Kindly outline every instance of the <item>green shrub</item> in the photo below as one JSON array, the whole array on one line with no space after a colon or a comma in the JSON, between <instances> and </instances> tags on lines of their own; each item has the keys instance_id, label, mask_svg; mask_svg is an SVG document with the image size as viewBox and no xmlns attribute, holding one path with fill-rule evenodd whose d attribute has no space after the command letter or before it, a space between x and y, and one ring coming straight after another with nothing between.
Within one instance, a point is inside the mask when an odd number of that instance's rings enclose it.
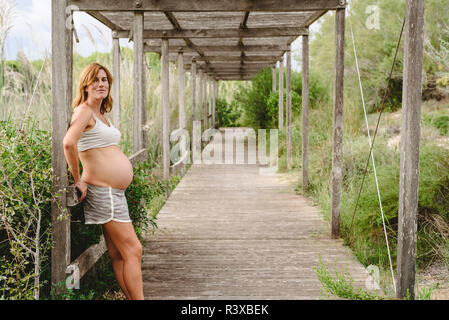
<instances>
[{"instance_id":1,"label":"green shrub","mask_svg":"<svg viewBox=\"0 0 449 320\"><path fill-rule=\"evenodd\" d=\"M241 111L238 104L235 100L228 104L225 99L217 98L216 101L216 122L218 123L218 127L236 127L240 125L238 121L240 117Z\"/></svg>"},{"instance_id":2,"label":"green shrub","mask_svg":"<svg viewBox=\"0 0 449 320\"><path fill-rule=\"evenodd\" d=\"M12 122L0 121L0 289L0 299L47 299L52 297L50 285L51 229L51 204L56 201L56 195L52 195L51 140L51 132L33 129L25 134ZM173 176L167 181L159 181L153 174L155 166L153 155L149 155L149 160L139 164L134 168L134 179L126 191L126 195L131 218L137 235L142 239L143 232L157 227L156 221L157 213L165 201L168 191L173 189L180 180L179 176ZM70 208L71 230L71 261L76 258L91 245L97 243L102 233L100 225L84 225L83 204ZM89 289L104 290L111 289L100 285L98 277L86 277L85 284L86 290L80 297L91 297ZM110 264L109 266L110 281L105 281L112 286L115 282ZM65 298L76 299L72 292ZM38 272L34 273L36 263Z\"/></svg>"}]
</instances>

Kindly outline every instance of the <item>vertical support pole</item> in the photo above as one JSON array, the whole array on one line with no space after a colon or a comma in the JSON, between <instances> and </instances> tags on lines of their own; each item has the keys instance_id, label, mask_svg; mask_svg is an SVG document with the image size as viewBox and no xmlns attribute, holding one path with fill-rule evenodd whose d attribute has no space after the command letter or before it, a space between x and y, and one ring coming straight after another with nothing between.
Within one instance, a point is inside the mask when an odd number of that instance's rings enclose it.
<instances>
[{"instance_id":1,"label":"vertical support pole","mask_svg":"<svg viewBox=\"0 0 449 320\"><path fill-rule=\"evenodd\" d=\"M134 14L133 36L134 54L134 71L133 69L134 77L133 108L133 152L135 153L142 149L143 144L142 133L142 120L143 98L144 88L143 81L143 31L144 25L143 12L137 10Z\"/></svg>"},{"instance_id":2,"label":"vertical support pole","mask_svg":"<svg viewBox=\"0 0 449 320\"><path fill-rule=\"evenodd\" d=\"M179 106L178 104L179 112L179 128L186 128L185 106L184 100L185 92L185 82L184 65L183 52L179 52L178 55L178 71L179 89L178 94L179 92L178 100Z\"/></svg>"},{"instance_id":3,"label":"vertical support pole","mask_svg":"<svg viewBox=\"0 0 449 320\"><path fill-rule=\"evenodd\" d=\"M113 69L114 81L112 91L113 104L112 115L112 123L116 128L120 128L120 50L119 39L116 35L116 33L114 30L112 34L113 38L113 54L112 52L113 60Z\"/></svg>"},{"instance_id":4,"label":"vertical support pole","mask_svg":"<svg viewBox=\"0 0 449 320\"><path fill-rule=\"evenodd\" d=\"M142 51L142 57L143 61L142 68L142 116L141 120L142 126L142 148L148 148L148 142L149 144L148 136L147 127L146 127L148 119L147 118L147 98L146 94L147 80L147 68L146 64L147 64L145 51L143 49Z\"/></svg>"},{"instance_id":5,"label":"vertical support pole","mask_svg":"<svg viewBox=\"0 0 449 320\"><path fill-rule=\"evenodd\" d=\"M213 92L212 81L213 81L211 77L210 78L209 76L207 86L208 84L208 93L209 91L208 98L208 119L208 123L210 129L212 126L212 118L213 100Z\"/></svg>"},{"instance_id":6,"label":"vertical support pole","mask_svg":"<svg viewBox=\"0 0 449 320\"><path fill-rule=\"evenodd\" d=\"M216 93L217 80L214 79L213 82L213 104L212 121L212 125L215 129L216 124L215 119L216 110L216 106L217 92Z\"/></svg>"},{"instance_id":7,"label":"vertical support pole","mask_svg":"<svg viewBox=\"0 0 449 320\"><path fill-rule=\"evenodd\" d=\"M192 97L192 121L196 120L197 104L197 93L196 78L197 73L196 60L192 60L191 69L191 77Z\"/></svg>"},{"instance_id":8,"label":"vertical support pole","mask_svg":"<svg viewBox=\"0 0 449 320\"><path fill-rule=\"evenodd\" d=\"M303 173L302 178L303 190L305 190L308 184L308 179L309 139L309 122L308 118L309 108L309 39L308 35L303 35L302 38L302 168Z\"/></svg>"},{"instance_id":9,"label":"vertical support pole","mask_svg":"<svg viewBox=\"0 0 449 320\"><path fill-rule=\"evenodd\" d=\"M278 128L281 129L283 128L283 123L284 113L283 109L284 105L283 92L284 94L284 84L283 73L284 73L283 69L284 64L283 62L283 58L281 58L279 62L279 113Z\"/></svg>"},{"instance_id":10,"label":"vertical support pole","mask_svg":"<svg viewBox=\"0 0 449 320\"><path fill-rule=\"evenodd\" d=\"M340 238L340 221L341 199L342 171L342 155L343 133L343 99L344 77L344 44L345 22L345 9L337 9L336 12L335 51L334 99L333 132L332 176L331 217L331 234L332 238Z\"/></svg>"},{"instance_id":11,"label":"vertical support pole","mask_svg":"<svg viewBox=\"0 0 449 320\"><path fill-rule=\"evenodd\" d=\"M162 109L162 133L163 173L163 179L165 180L169 178L170 159L169 140L169 77L169 48L168 39L163 38L161 42L161 75L162 97L161 101Z\"/></svg>"},{"instance_id":12,"label":"vertical support pole","mask_svg":"<svg viewBox=\"0 0 449 320\"><path fill-rule=\"evenodd\" d=\"M68 128L70 120L72 97L72 61L73 45L72 30L66 26L66 21L71 18L71 11L67 12L67 0L52 0L52 119L52 152L53 186L52 190L53 194L61 193L58 198L59 206L52 201L51 208L52 232L52 240L53 246L51 256L51 283L56 284L65 280L66 276L65 272L67 267L70 263L70 220L67 207L66 195L63 191L68 185L67 165L64 154L63 143L63 139ZM62 214L65 218L62 220L57 220Z\"/></svg>"},{"instance_id":13,"label":"vertical support pole","mask_svg":"<svg viewBox=\"0 0 449 320\"><path fill-rule=\"evenodd\" d=\"M415 296L414 291L416 267L416 255L418 200L419 168L420 126L422 95L422 83L423 49L425 0L406 0L406 18L404 45L404 57L402 118L400 164L399 214L397 266L398 274L396 294L398 298L404 298L408 291L412 300Z\"/></svg>"},{"instance_id":14,"label":"vertical support pole","mask_svg":"<svg viewBox=\"0 0 449 320\"><path fill-rule=\"evenodd\" d=\"M200 131L202 134L203 126L202 122L203 104L203 79L204 75L203 70L199 70L199 77L198 82L199 90L198 105L198 109L197 120L200 121L201 125Z\"/></svg>"},{"instance_id":15,"label":"vertical support pole","mask_svg":"<svg viewBox=\"0 0 449 320\"><path fill-rule=\"evenodd\" d=\"M272 68L272 91L273 93L276 92L276 86L277 74L276 65L273 65Z\"/></svg>"},{"instance_id":16,"label":"vertical support pole","mask_svg":"<svg viewBox=\"0 0 449 320\"><path fill-rule=\"evenodd\" d=\"M203 125L203 129L206 130L207 124L206 126L207 120L207 88L206 84L207 78L207 74L205 73L203 73L202 83L203 89L203 94L202 109Z\"/></svg>"},{"instance_id":17,"label":"vertical support pole","mask_svg":"<svg viewBox=\"0 0 449 320\"><path fill-rule=\"evenodd\" d=\"M291 56L290 45L289 49L286 54L286 60L287 58L286 65L286 111L287 133L287 165L288 169L291 169L292 163L292 139L291 116L292 111L291 88Z\"/></svg>"}]
</instances>

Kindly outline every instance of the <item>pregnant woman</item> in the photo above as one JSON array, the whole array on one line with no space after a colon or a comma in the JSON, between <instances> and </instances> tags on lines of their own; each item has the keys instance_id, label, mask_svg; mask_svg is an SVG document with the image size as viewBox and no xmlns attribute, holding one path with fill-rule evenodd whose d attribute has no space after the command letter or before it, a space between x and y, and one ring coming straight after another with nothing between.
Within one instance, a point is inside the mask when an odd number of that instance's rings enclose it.
<instances>
[{"instance_id":1,"label":"pregnant woman","mask_svg":"<svg viewBox=\"0 0 449 320\"><path fill-rule=\"evenodd\" d=\"M120 131L107 120L105 114L112 110L112 99L109 94L113 79L108 69L97 63L92 63L82 71L77 92L77 96L73 102L73 114L71 123L63 141L65 157L73 176L75 185L81 192L80 201L84 201L85 224L101 224L108 251L117 281L127 298L131 300L143 300L143 291L141 265L142 246L134 231L129 215L125 192L133 178L133 169L130 162L117 145L121 136ZM79 159L83 169L80 178Z\"/></svg>"}]
</instances>

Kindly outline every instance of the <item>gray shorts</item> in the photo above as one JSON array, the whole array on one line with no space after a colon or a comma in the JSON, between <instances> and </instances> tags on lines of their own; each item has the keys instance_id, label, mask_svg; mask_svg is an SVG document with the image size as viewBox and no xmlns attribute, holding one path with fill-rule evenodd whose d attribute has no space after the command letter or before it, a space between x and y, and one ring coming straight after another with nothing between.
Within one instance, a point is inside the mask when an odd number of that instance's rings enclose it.
<instances>
[{"instance_id":1,"label":"gray shorts","mask_svg":"<svg viewBox=\"0 0 449 320\"><path fill-rule=\"evenodd\" d=\"M84 208L85 224L104 224L112 220L119 222L131 222L124 190L108 187L98 186L87 184L87 193L85 199L83 200Z\"/></svg>"}]
</instances>

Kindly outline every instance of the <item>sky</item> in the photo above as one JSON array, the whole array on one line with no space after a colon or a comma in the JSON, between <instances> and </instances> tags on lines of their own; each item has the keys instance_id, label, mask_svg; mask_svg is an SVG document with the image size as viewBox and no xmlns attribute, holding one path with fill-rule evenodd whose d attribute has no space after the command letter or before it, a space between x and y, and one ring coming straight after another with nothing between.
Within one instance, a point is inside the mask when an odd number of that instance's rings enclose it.
<instances>
[{"instance_id":1,"label":"sky","mask_svg":"<svg viewBox=\"0 0 449 320\"><path fill-rule=\"evenodd\" d=\"M5 55L7 60L16 60L18 51L22 51L29 60L40 59L50 54L51 48L51 0L9 0L15 2L16 6L14 12L12 24L13 26L8 35L5 42ZM74 23L80 42L75 44L74 51L85 57L96 51L105 52L110 52L112 48L111 30L87 14L82 12L74 12ZM292 43L292 58L298 54L301 47L301 36ZM121 46L127 46L132 48L132 41L130 44L127 39L120 39ZM292 69L299 71L300 67L296 61L292 59ZM318 25L316 22L311 28L311 33L318 29ZM89 32L95 40L94 44L90 39Z\"/></svg>"}]
</instances>

